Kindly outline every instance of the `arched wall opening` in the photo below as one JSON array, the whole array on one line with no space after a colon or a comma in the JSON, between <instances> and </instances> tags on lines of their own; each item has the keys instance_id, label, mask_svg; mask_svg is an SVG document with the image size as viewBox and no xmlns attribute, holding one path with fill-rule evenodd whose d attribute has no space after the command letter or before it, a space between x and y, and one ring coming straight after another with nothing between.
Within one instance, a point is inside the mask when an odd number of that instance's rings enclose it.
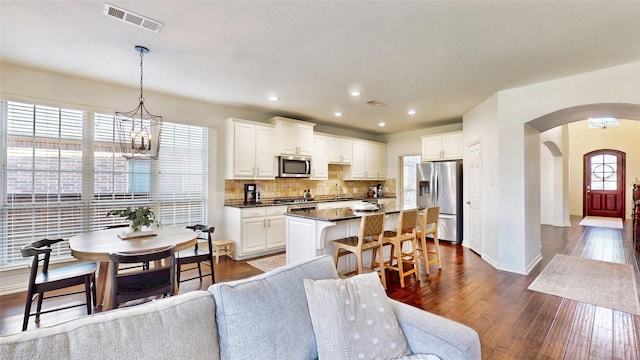
<instances>
[{"instance_id":1,"label":"arched wall opening","mask_svg":"<svg viewBox=\"0 0 640 360\"><path fill-rule=\"evenodd\" d=\"M578 106L559 110L530 121L526 125L540 131L540 199L540 223L555 226L570 226L570 215L579 215L582 207L582 182L580 160L576 158L588 149L592 150L599 147L589 147L588 143L581 146L569 146L581 140L596 143L593 139L577 135L575 130L577 123L582 122L591 117L615 117L631 120L640 120L640 105L615 103L602 103ZM633 181L636 174L640 174L640 153L632 152L631 159L627 162L628 170L631 175L627 182ZM627 131L622 134L628 141L640 143L640 134L635 126L633 131ZM630 199L625 199L625 206L630 207ZM620 137L616 137L616 141L620 141ZM626 214L631 214L627 208ZM600 147L608 147L607 144ZM594 134L601 130L597 129Z\"/></svg>"}]
</instances>

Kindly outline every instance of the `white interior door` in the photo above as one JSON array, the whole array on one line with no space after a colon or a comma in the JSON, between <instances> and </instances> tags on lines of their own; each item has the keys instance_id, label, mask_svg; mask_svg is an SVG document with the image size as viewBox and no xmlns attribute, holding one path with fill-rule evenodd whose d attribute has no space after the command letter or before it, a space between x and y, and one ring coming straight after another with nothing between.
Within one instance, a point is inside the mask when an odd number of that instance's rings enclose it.
<instances>
[{"instance_id":1,"label":"white interior door","mask_svg":"<svg viewBox=\"0 0 640 360\"><path fill-rule=\"evenodd\" d=\"M466 202L467 208L466 212L468 221L467 220L468 247L482 256L481 231L482 188L482 161L481 142L477 141L468 145L467 150L468 159L465 163L467 168L465 171L467 182L467 198Z\"/></svg>"}]
</instances>

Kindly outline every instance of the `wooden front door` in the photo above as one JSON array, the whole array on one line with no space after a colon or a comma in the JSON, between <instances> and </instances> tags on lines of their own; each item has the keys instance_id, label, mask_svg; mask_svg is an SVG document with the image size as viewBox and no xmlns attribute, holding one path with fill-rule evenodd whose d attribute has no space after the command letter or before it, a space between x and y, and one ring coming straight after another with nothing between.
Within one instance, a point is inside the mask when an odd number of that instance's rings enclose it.
<instances>
[{"instance_id":1,"label":"wooden front door","mask_svg":"<svg viewBox=\"0 0 640 360\"><path fill-rule=\"evenodd\" d=\"M624 218L625 214L624 200L625 198L625 153L616 150L606 149L591 152L584 155L584 216L599 216Z\"/></svg>"}]
</instances>

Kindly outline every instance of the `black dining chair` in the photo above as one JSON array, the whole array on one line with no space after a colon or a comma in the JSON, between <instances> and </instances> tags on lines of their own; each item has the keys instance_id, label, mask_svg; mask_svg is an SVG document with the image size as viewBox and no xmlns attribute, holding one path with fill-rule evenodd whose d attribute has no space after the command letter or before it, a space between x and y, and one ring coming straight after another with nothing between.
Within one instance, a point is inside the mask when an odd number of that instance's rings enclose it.
<instances>
[{"instance_id":1,"label":"black dining chair","mask_svg":"<svg viewBox=\"0 0 640 360\"><path fill-rule=\"evenodd\" d=\"M200 247L198 241L193 248L183 250L177 253L176 260L177 270L176 270L178 286L182 282L198 279L202 281L203 276L211 276L212 280L212 284L215 283L215 276L214 272L212 236L215 230L215 227L210 227L207 225L198 224L187 226L187 228L196 232L199 240L207 240L207 248L204 249ZM198 272L198 276L191 277L186 279L181 279L181 273L190 270L195 269L195 267L183 268L182 266L189 264L197 264ZM210 274L202 274L201 264L204 264L210 267Z\"/></svg>"},{"instance_id":2,"label":"black dining chair","mask_svg":"<svg viewBox=\"0 0 640 360\"><path fill-rule=\"evenodd\" d=\"M131 224L125 223L121 223L119 224L114 224L108 225L104 227L105 230L112 229L129 228ZM140 264L136 264L129 267L126 269L131 268L142 267L143 269L147 269L149 265L148 263L144 263Z\"/></svg>"},{"instance_id":3,"label":"black dining chair","mask_svg":"<svg viewBox=\"0 0 640 360\"><path fill-rule=\"evenodd\" d=\"M96 302L95 274L96 268L96 263L83 263L51 269L49 268L51 245L64 241L64 239L43 239L26 245L20 250L23 257L33 257L31 265L22 331L27 329L29 317L34 315L38 323L41 314L87 305L87 314L92 314L92 301ZM82 293L86 295L86 303L69 305L42 311L42 300L63 296ZM84 291L74 291L45 296L45 292L67 288L84 284ZM35 313L31 312L32 303L37 296L37 309Z\"/></svg>"},{"instance_id":4,"label":"black dining chair","mask_svg":"<svg viewBox=\"0 0 640 360\"><path fill-rule=\"evenodd\" d=\"M174 296L175 278L175 246L171 246L166 247L144 252L122 252L109 254L110 259L113 263L111 274L111 309L117 308L120 304L134 300L142 299L157 295ZM148 268L137 271L129 269L123 272L120 271L120 264L144 263L146 262L150 264L154 261L154 266L149 266Z\"/></svg>"}]
</instances>

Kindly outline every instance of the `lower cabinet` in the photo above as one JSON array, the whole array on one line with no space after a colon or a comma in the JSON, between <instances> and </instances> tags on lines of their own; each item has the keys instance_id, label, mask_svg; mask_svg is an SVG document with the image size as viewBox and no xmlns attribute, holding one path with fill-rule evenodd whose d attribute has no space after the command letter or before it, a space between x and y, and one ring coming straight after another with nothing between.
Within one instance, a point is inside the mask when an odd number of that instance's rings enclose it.
<instances>
[{"instance_id":1,"label":"lower cabinet","mask_svg":"<svg viewBox=\"0 0 640 360\"><path fill-rule=\"evenodd\" d=\"M284 214L287 210L286 206L259 207L251 208L241 208L225 206L225 225L224 238L233 241L237 260L242 260L285 250L285 225Z\"/></svg>"}]
</instances>

